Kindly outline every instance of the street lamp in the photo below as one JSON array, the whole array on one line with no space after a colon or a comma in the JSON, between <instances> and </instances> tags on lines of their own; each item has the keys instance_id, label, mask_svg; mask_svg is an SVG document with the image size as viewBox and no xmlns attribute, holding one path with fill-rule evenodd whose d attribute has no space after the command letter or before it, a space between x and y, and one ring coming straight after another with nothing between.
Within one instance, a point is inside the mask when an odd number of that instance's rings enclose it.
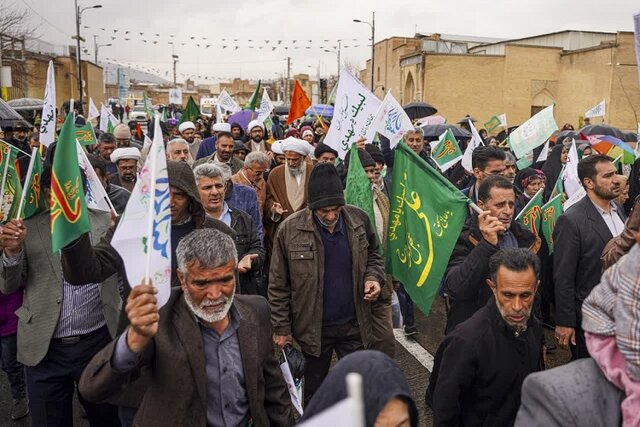
<instances>
[{"instance_id":1,"label":"street lamp","mask_svg":"<svg viewBox=\"0 0 640 427\"><path fill-rule=\"evenodd\" d=\"M97 43L97 37L98 36L94 35L94 62L97 66L98 64L98 56L99 48L101 47L105 47L112 46L112 44L111 43L99 45Z\"/></svg>"},{"instance_id":2,"label":"street lamp","mask_svg":"<svg viewBox=\"0 0 640 427\"><path fill-rule=\"evenodd\" d=\"M178 55L172 54L173 64L173 87L176 88L176 65L178 61L179 57Z\"/></svg>"},{"instance_id":3,"label":"street lamp","mask_svg":"<svg viewBox=\"0 0 640 427\"><path fill-rule=\"evenodd\" d=\"M371 69L371 91L374 92L374 68L375 60L374 62L375 52L375 12L372 12L372 20L371 22L359 20L360 19L354 19L353 22L358 23L363 23L369 25L371 28L371 44L372 48Z\"/></svg>"},{"instance_id":4,"label":"street lamp","mask_svg":"<svg viewBox=\"0 0 640 427\"><path fill-rule=\"evenodd\" d=\"M102 5L100 4L82 8L78 6L77 1L78 0L74 0L75 4L76 18L76 34L75 38L77 43L76 60L77 60L79 96L79 111L83 112L83 86L82 81L81 60L81 56L80 41L85 39L81 39L80 32L80 28L81 18L82 12L88 9L95 9L102 8Z\"/></svg>"},{"instance_id":5,"label":"street lamp","mask_svg":"<svg viewBox=\"0 0 640 427\"><path fill-rule=\"evenodd\" d=\"M337 56L338 73L337 74L339 78L340 73L340 69L341 63L340 59L341 51L341 40L338 40L338 43L337 50L330 50L326 49L323 51L336 54Z\"/></svg>"}]
</instances>

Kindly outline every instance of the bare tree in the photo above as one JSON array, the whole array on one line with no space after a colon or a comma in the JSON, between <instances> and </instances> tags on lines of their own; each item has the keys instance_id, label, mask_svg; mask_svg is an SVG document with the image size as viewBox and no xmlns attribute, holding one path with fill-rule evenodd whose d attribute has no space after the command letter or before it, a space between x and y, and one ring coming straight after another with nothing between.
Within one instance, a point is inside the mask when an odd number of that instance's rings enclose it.
<instances>
[{"instance_id":1,"label":"bare tree","mask_svg":"<svg viewBox=\"0 0 640 427\"><path fill-rule=\"evenodd\" d=\"M360 72L367 67L362 67L355 61L351 59L345 59L342 64L342 67L347 69L349 71L355 76L358 77L360 76Z\"/></svg>"}]
</instances>

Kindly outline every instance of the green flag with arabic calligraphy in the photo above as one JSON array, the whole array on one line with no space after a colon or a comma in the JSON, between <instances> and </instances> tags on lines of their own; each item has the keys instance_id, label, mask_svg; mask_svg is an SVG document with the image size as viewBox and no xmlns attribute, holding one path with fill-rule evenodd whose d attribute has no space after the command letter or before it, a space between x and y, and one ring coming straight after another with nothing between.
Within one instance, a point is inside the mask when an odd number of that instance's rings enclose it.
<instances>
[{"instance_id":1,"label":"green flag with arabic calligraphy","mask_svg":"<svg viewBox=\"0 0 640 427\"><path fill-rule=\"evenodd\" d=\"M537 237L540 226L542 214L541 212L543 189L541 189L533 196L522 210L515 218L519 222L532 233Z\"/></svg>"},{"instance_id":2,"label":"green flag with arabic calligraphy","mask_svg":"<svg viewBox=\"0 0 640 427\"><path fill-rule=\"evenodd\" d=\"M346 182L345 195L345 203L358 207L367 213L370 219L372 224L375 224L375 218L373 204L373 196L370 181L363 167L359 157L357 144L353 143L350 150L349 157L349 163Z\"/></svg>"},{"instance_id":3,"label":"green flag with arabic calligraphy","mask_svg":"<svg viewBox=\"0 0 640 427\"><path fill-rule=\"evenodd\" d=\"M41 187L41 178L43 167L43 163L40 151L36 151L30 183L25 187L27 192L25 196L25 202L22 215L22 218L27 219L44 210L46 202Z\"/></svg>"},{"instance_id":4,"label":"green flag with arabic calligraphy","mask_svg":"<svg viewBox=\"0 0 640 427\"><path fill-rule=\"evenodd\" d=\"M447 129L439 138L439 140L432 143L432 152L431 156L441 170L446 171L462 159L463 154L451 130Z\"/></svg>"},{"instance_id":5,"label":"green flag with arabic calligraphy","mask_svg":"<svg viewBox=\"0 0 640 427\"><path fill-rule=\"evenodd\" d=\"M428 314L439 287L450 257L460 233L466 217L468 199L444 177L419 157L403 142L396 147L391 192L387 247L387 272L404 284L406 290L423 313Z\"/></svg>"},{"instance_id":6,"label":"green flag with arabic calligraphy","mask_svg":"<svg viewBox=\"0 0 640 427\"><path fill-rule=\"evenodd\" d=\"M1 164L0 175L2 178L1 184L2 188L0 202L0 223L5 223L11 219L16 217L17 210L22 192L22 188L20 184L20 179L18 171L16 167L17 150L8 144L2 143L0 151L0 166Z\"/></svg>"},{"instance_id":7,"label":"green flag with arabic calligraphy","mask_svg":"<svg viewBox=\"0 0 640 427\"><path fill-rule=\"evenodd\" d=\"M52 251L55 253L68 244L90 230L90 225L76 147L74 118L72 114L68 114L59 136L53 160L51 179L51 214L50 212Z\"/></svg>"},{"instance_id":8,"label":"green flag with arabic calligraphy","mask_svg":"<svg viewBox=\"0 0 640 427\"><path fill-rule=\"evenodd\" d=\"M76 138L82 146L86 146L91 145L97 143L97 139L92 125L89 122L84 125L75 128Z\"/></svg>"},{"instance_id":9,"label":"green flag with arabic calligraphy","mask_svg":"<svg viewBox=\"0 0 640 427\"><path fill-rule=\"evenodd\" d=\"M553 253L554 244L553 237L553 233L558 217L563 214L562 194L558 194L541 207L542 218L541 219L541 228L549 249L549 254Z\"/></svg>"}]
</instances>

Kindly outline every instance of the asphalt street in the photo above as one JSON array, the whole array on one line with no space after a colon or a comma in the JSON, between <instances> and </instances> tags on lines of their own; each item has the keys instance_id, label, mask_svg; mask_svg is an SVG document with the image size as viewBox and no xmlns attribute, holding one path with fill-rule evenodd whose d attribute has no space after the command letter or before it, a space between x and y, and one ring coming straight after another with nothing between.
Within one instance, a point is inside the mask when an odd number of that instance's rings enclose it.
<instances>
[{"instance_id":1,"label":"asphalt street","mask_svg":"<svg viewBox=\"0 0 640 427\"><path fill-rule=\"evenodd\" d=\"M432 423L432 414L430 409L425 405L424 396L430 373L428 369L423 365L424 361L425 351L429 353L427 357L435 355L438 345L443 337L445 321L445 308L441 299L437 298L433 305L431 312L428 317L416 310L416 323L419 333L414 340L419 346L411 346L418 358L399 343L396 343L396 359L403 370L411 389L420 414L420 425L429 427ZM0 426L32 426L29 417L16 422L10 421L11 399L8 382L5 375L0 375ZM570 358L569 351L558 349L548 354L547 367L553 367L568 362ZM75 405L75 426L89 426L88 422L82 418L77 399ZM554 339L552 331L545 330L547 342Z\"/></svg>"}]
</instances>

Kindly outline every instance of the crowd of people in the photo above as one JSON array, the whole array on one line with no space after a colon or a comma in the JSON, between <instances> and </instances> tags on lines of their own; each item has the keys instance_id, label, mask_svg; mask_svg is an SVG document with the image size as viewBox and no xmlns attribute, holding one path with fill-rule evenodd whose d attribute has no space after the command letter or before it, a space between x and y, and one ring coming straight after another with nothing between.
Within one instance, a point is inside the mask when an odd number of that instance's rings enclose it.
<instances>
[{"instance_id":1,"label":"crowd of people","mask_svg":"<svg viewBox=\"0 0 640 427\"><path fill-rule=\"evenodd\" d=\"M294 425L298 421L279 361L282 350L302 359L305 368L293 375L302 379L304 422L346 397L345 377L350 371L363 374L366 426L419 426L417 404L396 361L394 327L410 338L419 334L409 287L387 273L385 263L394 157L389 141L379 134L379 141L358 140L358 158L372 188L373 218L344 200L349 167L324 140L330 123L315 116L284 127L274 115L269 128L255 119L245 127L202 116L192 121L150 119L145 133L138 122L120 123L110 132L97 132L97 144L87 146L88 156L118 215L123 214L149 150L155 127L160 129L165 143L171 203L171 298L160 310L154 286L144 283L129 283L122 258L110 243L119 219L105 212L90 210L91 231L52 255L49 212L3 224L0 233L0 339L3 367L11 385L13 420L30 415L34 426L72 426L74 390L91 426L176 425L242 426ZM520 170L504 138L483 133L484 144L473 151L471 174L460 163L442 174L480 208L481 214L470 208L438 290L446 308L445 339L439 344L424 397L436 425L582 425L587 416L594 425L638 425L640 334L637 319L640 249L637 245L640 211L635 203L639 164L634 164L628 177L608 157L581 145L578 176L586 195L558 218L553 234L553 252L546 240L514 219L540 190L548 201L567 161L571 138L550 138L548 158ZM406 132L403 143L436 170L422 126ZM3 139L25 152L38 145L38 133L27 128L5 129ZM545 371L546 355L559 347L570 348L573 363ZM55 143L46 150L41 187L48 200ZM543 328L553 329L555 341L545 340ZM458 124L468 129L474 119L465 116Z\"/></svg>"}]
</instances>

